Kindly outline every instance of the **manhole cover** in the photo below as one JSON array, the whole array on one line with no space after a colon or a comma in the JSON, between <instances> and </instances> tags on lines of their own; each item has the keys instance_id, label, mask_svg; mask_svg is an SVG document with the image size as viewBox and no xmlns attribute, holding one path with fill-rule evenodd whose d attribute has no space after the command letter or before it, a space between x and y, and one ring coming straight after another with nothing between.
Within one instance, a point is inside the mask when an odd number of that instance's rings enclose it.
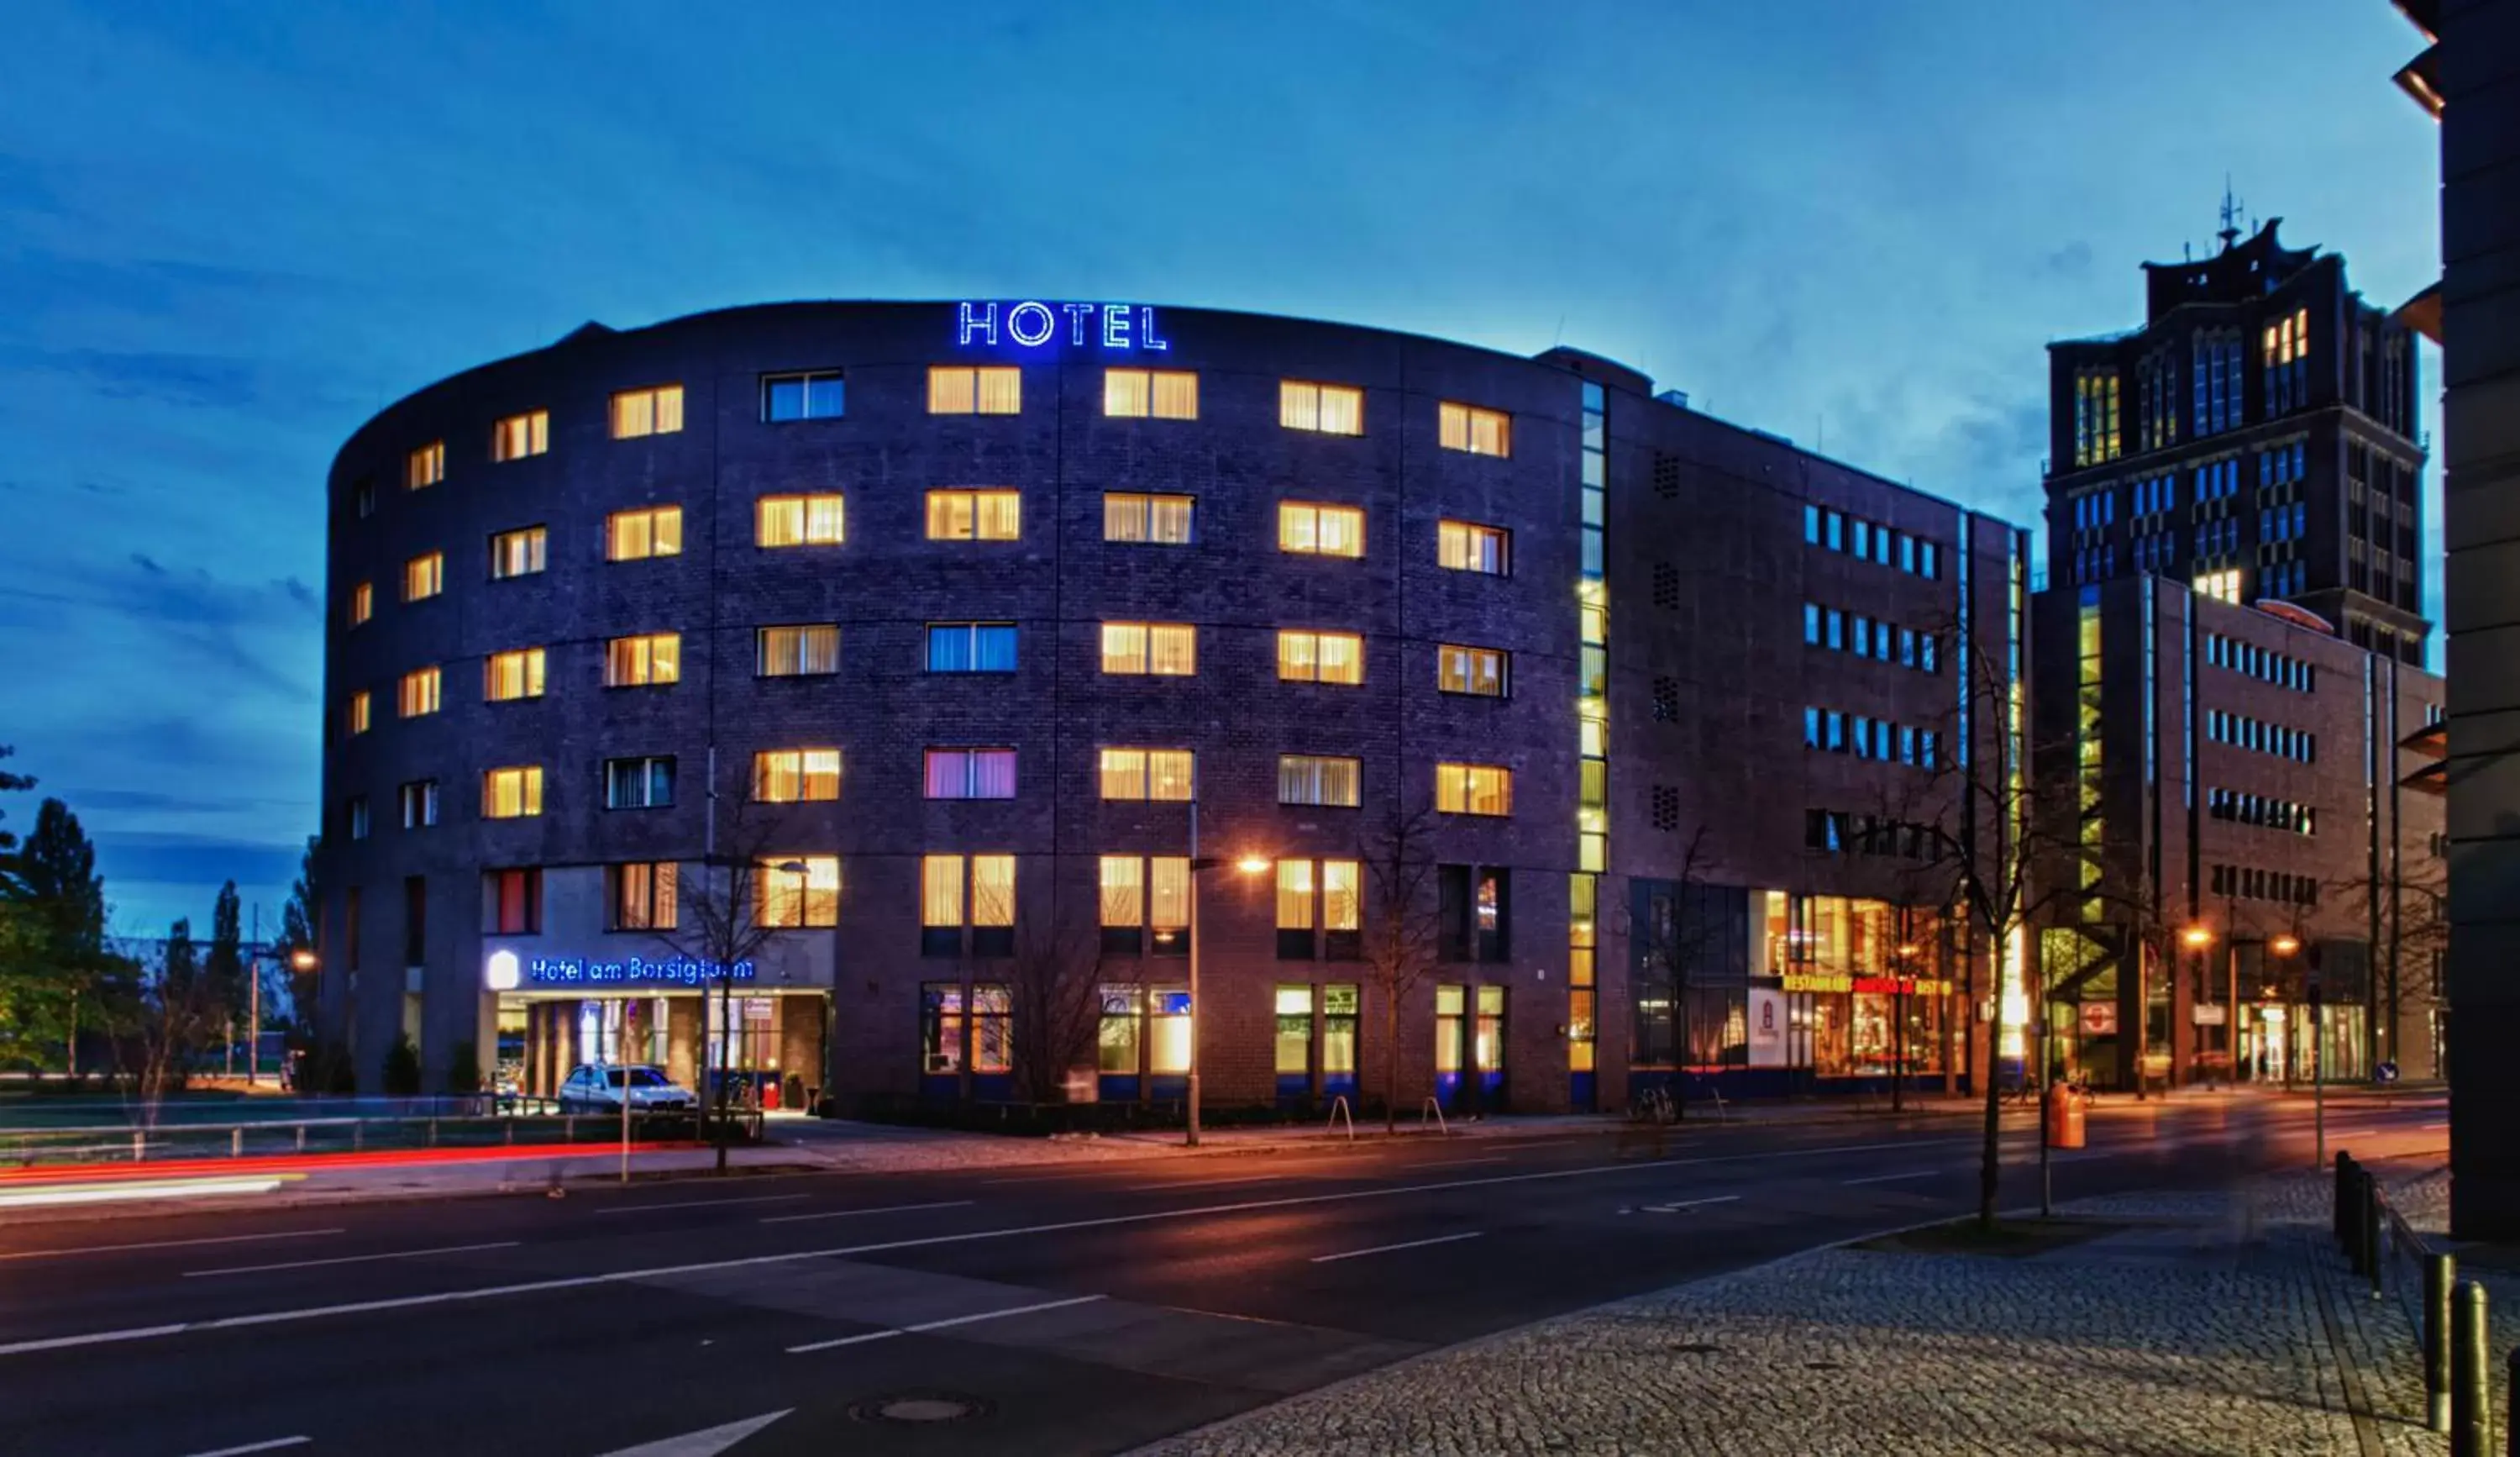
<instances>
[{"instance_id":1,"label":"manhole cover","mask_svg":"<svg viewBox=\"0 0 2520 1457\"><path fill-rule=\"evenodd\" d=\"M857 1403L850 1408L851 1414L860 1421L910 1424L925 1424L961 1421L983 1414L987 1409L986 1404L974 1398L939 1393L919 1393L878 1397Z\"/></svg>"}]
</instances>

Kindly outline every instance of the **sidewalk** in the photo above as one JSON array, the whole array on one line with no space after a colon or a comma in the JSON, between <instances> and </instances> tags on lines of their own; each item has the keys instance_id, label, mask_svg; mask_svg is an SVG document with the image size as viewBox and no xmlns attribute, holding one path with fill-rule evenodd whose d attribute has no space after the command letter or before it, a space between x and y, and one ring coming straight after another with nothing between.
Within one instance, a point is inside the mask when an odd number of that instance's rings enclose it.
<instances>
[{"instance_id":1,"label":"sidewalk","mask_svg":"<svg viewBox=\"0 0 2520 1457\"><path fill-rule=\"evenodd\" d=\"M2394 1301L2373 1301L2331 1247L2324 1177L2301 1172L2214 1193L2102 1198L2066 1207L2083 1239L2004 1254L1938 1252L1953 1242L1927 1233L1821 1251L1441 1350L1143 1450L1167 1457L1431 1450L1462 1454L1581 1453L1903 1454L2444 1453L2447 1440L2423 1431L2413 1333Z\"/></svg>"}]
</instances>

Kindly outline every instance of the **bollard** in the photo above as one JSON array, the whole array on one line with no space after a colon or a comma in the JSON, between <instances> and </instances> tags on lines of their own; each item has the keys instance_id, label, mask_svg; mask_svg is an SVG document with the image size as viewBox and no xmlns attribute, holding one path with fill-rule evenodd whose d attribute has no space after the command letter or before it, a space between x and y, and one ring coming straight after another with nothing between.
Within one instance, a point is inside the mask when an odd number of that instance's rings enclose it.
<instances>
[{"instance_id":1,"label":"bollard","mask_svg":"<svg viewBox=\"0 0 2520 1457\"><path fill-rule=\"evenodd\" d=\"M2350 1172L2346 1188L2346 1201L2342 1210L2343 1223L2342 1246L2353 1273L2359 1277L2368 1275L2367 1253L2364 1243L2367 1226L2365 1216L2368 1198L2364 1171L2357 1164Z\"/></svg>"},{"instance_id":2,"label":"bollard","mask_svg":"<svg viewBox=\"0 0 2520 1457\"><path fill-rule=\"evenodd\" d=\"M2382 1298L2387 1265L2387 1210L2376 1176L2366 1176L2364 1183L2366 1194L2363 1216L2369 1279L2372 1298Z\"/></svg>"},{"instance_id":3,"label":"bollard","mask_svg":"<svg viewBox=\"0 0 2520 1457\"><path fill-rule=\"evenodd\" d=\"M2350 1153L2340 1150L2335 1157L2335 1174L2332 1204L2332 1230L2341 1248L2350 1251L2347 1212L2350 1207L2354 1162Z\"/></svg>"},{"instance_id":4,"label":"bollard","mask_svg":"<svg viewBox=\"0 0 2520 1457\"><path fill-rule=\"evenodd\" d=\"M431 1148L436 1147L438 1140L438 1120L433 1116L428 1120L428 1146Z\"/></svg>"},{"instance_id":5,"label":"bollard","mask_svg":"<svg viewBox=\"0 0 2520 1457\"><path fill-rule=\"evenodd\" d=\"M136 1129L132 1136L133 1159L136 1163L145 1161L146 1135L145 1131Z\"/></svg>"},{"instance_id":6,"label":"bollard","mask_svg":"<svg viewBox=\"0 0 2520 1457\"><path fill-rule=\"evenodd\" d=\"M2421 1334L2428 1429L2437 1434L2451 1431L2451 1342L2455 1272L2455 1258L2448 1254L2430 1254L2423 1260L2423 1299L2421 1317Z\"/></svg>"},{"instance_id":7,"label":"bollard","mask_svg":"<svg viewBox=\"0 0 2520 1457\"><path fill-rule=\"evenodd\" d=\"M352 1139L354 1153L360 1152L363 1146L364 1128L364 1122L354 1121Z\"/></svg>"},{"instance_id":8,"label":"bollard","mask_svg":"<svg viewBox=\"0 0 2520 1457\"><path fill-rule=\"evenodd\" d=\"M295 1148L297 1152L302 1154L306 1147L306 1126L300 1123L295 1129Z\"/></svg>"},{"instance_id":9,"label":"bollard","mask_svg":"<svg viewBox=\"0 0 2520 1457\"><path fill-rule=\"evenodd\" d=\"M2487 1349L2487 1300L2484 1287L2472 1281L2459 1284L2453 1300L2451 1359L2452 1389L2451 1457L2488 1457L2491 1444L2491 1420L2487 1389L2489 1379Z\"/></svg>"},{"instance_id":10,"label":"bollard","mask_svg":"<svg viewBox=\"0 0 2520 1457\"><path fill-rule=\"evenodd\" d=\"M243 1151L243 1131L241 1127L236 1127L231 1129L231 1157L242 1157Z\"/></svg>"}]
</instances>

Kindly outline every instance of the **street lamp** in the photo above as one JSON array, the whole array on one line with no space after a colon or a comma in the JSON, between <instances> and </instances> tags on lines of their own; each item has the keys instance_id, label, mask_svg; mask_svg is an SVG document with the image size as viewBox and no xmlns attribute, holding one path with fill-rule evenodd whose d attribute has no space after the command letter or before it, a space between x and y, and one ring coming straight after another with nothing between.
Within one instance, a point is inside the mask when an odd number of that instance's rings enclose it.
<instances>
[{"instance_id":1,"label":"street lamp","mask_svg":"<svg viewBox=\"0 0 2520 1457\"><path fill-rule=\"evenodd\" d=\"M2185 927L2181 934L2181 941L2196 955L2196 971L2194 984L2201 994L2206 980L2204 957L2206 949L2215 941L2212 930L2200 923ZM2235 998L2226 995L2224 1039L2227 1061L2230 1066L2229 1075L2236 1082L2236 1038L2235 1016L2231 1003ZM2203 1061L2201 1029L2191 1029L2191 1035L2198 1045L2199 1061ZM2210 1063L2207 1077L2209 1090L2211 1086Z\"/></svg>"},{"instance_id":2,"label":"street lamp","mask_svg":"<svg viewBox=\"0 0 2520 1457\"><path fill-rule=\"evenodd\" d=\"M1201 1142L1200 1024L1203 1008L1200 998L1201 937L1198 924L1199 873L1227 863L1219 859L1203 859L1198 855L1199 812L1196 766L1193 759L1189 806L1189 851L1190 877L1188 918L1189 950L1188 971L1190 1008L1185 1146L1197 1147ZM1247 852L1233 862L1237 870L1247 876L1266 872L1273 862L1257 853Z\"/></svg>"}]
</instances>

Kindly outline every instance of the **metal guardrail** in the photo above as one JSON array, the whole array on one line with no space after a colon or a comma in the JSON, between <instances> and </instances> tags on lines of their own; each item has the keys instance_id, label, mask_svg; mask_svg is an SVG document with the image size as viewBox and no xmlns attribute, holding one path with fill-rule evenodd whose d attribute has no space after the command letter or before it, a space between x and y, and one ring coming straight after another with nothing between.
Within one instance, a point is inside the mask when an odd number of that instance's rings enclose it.
<instances>
[{"instance_id":1,"label":"metal guardrail","mask_svg":"<svg viewBox=\"0 0 2520 1457\"><path fill-rule=\"evenodd\" d=\"M622 1121L618 1111L562 1115L550 1099L483 1099L472 1100L473 1112L377 1116L342 1116L259 1118L251 1121L88 1124L0 1130L0 1166L31 1167L39 1164L128 1163L173 1159L357 1153L393 1149L484 1148L546 1141L576 1143L583 1132L595 1144L618 1139ZM650 1135L659 1128L696 1123L692 1114L644 1114L633 1110L632 1128Z\"/></svg>"},{"instance_id":2,"label":"metal guardrail","mask_svg":"<svg viewBox=\"0 0 2520 1457\"><path fill-rule=\"evenodd\" d=\"M2488 1297L2482 1284L2457 1281L2454 1255L2434 1250L2390 1199L2377 1176L2344 1150L2335 1155L2334 1223L2336 1236L2356 1274L2367 1278L2374 1300L2394 1291L2417 1331L2429 1431L2450 1434L2452 1457L2485 1457L2494 1447L2489 1360ZM2520 1347L2509 1355L2514 1391L2520 1391ZM2520 1457L2520 1411L2509 1421L2515 1457Z\"/></svg>"}]
</instances>

